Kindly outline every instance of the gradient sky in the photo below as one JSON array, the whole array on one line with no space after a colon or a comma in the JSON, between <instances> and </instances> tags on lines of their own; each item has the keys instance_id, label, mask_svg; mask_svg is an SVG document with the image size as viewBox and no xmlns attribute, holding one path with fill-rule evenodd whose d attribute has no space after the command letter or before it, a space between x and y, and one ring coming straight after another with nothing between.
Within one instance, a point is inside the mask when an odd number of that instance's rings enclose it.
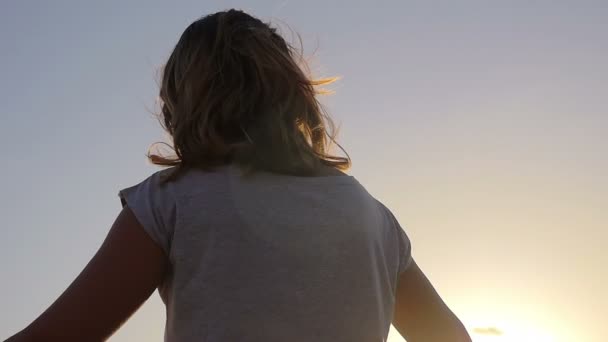
<instances>
[{"instance_id":1,"label":"gradient sky","mask_svg":"<svg viewBox=\"0 0 608 342\"><path fill-rule=\"evenodd\" d=\"M313 1L45 1L7 0L0 2L0 144L3 148L0 193L0 215L4 221L0 243L0 339L27 325L61 293L93 256L120 210L117 190L137 183L156 170L144 157L149 144L165 136L150 112L156 110L157 72L186 26L201 15L232 7L242 8L268 21L285 22L302 35L306 55L314 54L311 67L317 76L342 76L324 102L341 128L340 141L354 160L353 175L393 210L413 242L413 255L449 305L474 334L474 341L605 341L608 309L608 223L608 1ZM162 341L164 310L157 292L111 340L116 341ZM390 341L402 341L392 330Z\"/></svg>"}]
</instances>

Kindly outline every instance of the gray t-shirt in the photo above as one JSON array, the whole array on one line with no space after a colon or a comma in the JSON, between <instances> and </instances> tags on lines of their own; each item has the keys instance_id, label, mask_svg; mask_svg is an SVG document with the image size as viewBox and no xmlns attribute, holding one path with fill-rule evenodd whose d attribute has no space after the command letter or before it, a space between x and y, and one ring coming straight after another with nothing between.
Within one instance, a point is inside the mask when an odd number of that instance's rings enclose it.
<instances>
[{"instance_id":1,"label":"gray t-shirt","mask_svg":"<svg viewBox=\"0 0 608 342\"><path fill-rule=\"evenodd\" d=\"M175 181L161 187L160 180L164 171L157 172L135 186L121 190L119 194L123 204L127 204L147 233L167 254L172 267L159 287L159 293L166 307L165 341L246 342L252 341L309 342L378 342L386 340L393 315L394 299L398 276L411 262L410 241L389 209L373 198L353 176L300 177L259 172L248 178L241 178L237 166L226 166L211 172L190 169Z\"/></svg>"}]
</instances>

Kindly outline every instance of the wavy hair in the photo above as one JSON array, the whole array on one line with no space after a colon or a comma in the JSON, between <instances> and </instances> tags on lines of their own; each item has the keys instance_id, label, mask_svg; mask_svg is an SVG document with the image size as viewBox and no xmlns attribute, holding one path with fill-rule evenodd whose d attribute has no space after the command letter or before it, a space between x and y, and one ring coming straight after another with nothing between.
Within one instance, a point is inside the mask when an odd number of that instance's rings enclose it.
<instances>
[{"instance_id":1,"label":"wavy hair","mask_svg":"<svg viewBox=\"0 0 608 342\"><path fill-rule=\"evenodd\" d=\"M243 11L231 9L202 17L187 27L164 66L160 91L161 110L160 117L161 124L172 137L174 156L165 156L159 153L148 153L149 160L155 165L176 166L167 181L174 179L187 168L211 169L217 166L235 162L251 172L257 169L272 172L305 176L312 175L323 165L343 170L348 169L352 163L347 153L335 140L335 126L315 96L324 92L317 87L333 82L336 78L313 79L308 76L308 68L301 55L277 33L276 29ZM333 142L345 153L346 157L334 156L328 152Z\"/></svg>"}]
</instances>

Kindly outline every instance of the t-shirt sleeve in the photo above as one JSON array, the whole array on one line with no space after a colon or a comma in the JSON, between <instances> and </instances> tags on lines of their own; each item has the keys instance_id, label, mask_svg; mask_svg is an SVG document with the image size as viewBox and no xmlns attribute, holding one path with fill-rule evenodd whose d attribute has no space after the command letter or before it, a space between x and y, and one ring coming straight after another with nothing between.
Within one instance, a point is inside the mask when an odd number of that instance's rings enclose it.
<instances>
[{"instance_id":1,"label":"t-shirt sleeve","mask_svg":"<svg viewBox=\"0 0 608 342\"><path fill-rule=\"evenodd\" d=\"M411 246L411 242L409 238L404 230L394 215L384 204L378 202L383 209L387 216L389 223L398 243L399 257L399 263L398 274L400 274L406 270L410 265L412 261Z\"/></svg>"},{"instance_id":2,"label":"t-shirt sleeve","mask_svg":"<svg viewBox=\"0 0 608 342\"><path fill-rule=\"evenodd\" d=\"M170 248L174 230L176 215L176 206L175 199L170 188L171 184L161 184L160 179L161 172L156 172L145 180L133 186L120 190L118 195L123 206L128 206L133 213L140 224L151 238L163 249L166 255L170 255Z\"/></svg>"},{"instance_id":3,"label":"t-shirt sleeve","mask_svg":"<svg viewBox=\"0 0 608 342\"><path fill-rule=\"evenodd\" d=\"M395 219L396 224L395 227L397 231L400 253L400 260L399 274L406 270L410 265L412 261L411 248L411 242L404 230Z\"/></svg>"}]
</instances>

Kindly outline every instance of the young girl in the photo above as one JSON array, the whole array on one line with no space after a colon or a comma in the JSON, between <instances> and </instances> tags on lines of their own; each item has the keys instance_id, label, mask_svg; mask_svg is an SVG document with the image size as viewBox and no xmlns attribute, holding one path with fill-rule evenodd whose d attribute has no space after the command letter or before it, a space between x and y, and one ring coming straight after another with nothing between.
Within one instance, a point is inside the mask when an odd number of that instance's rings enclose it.
<instances>
[{"instance_id":1,"label":"young girl","mask_svg":"<svg viewBox=\"0 0 608 342\"><path fill-rule=\"evenodd\" d=\"M410 241L389 209L372 197L356 179L341 172L349 168L351 160L328 153L329 143L335 143L332 126L316 99L316 87L332 80L312 81L299 66L294 49L269 25L241 11L233 10L207 15L186 28L164 68L160 97L162 101L162 122L172 138L175 156L150 155L150 162L167 167L136 185L119 192L123 207L101 248L74 282L38 319L7 341L102 341L108 339L157 288L166 306L165 342L195 341L219 342L236 341L386 341L391 322L409 342L471 341L465 329L440 298L412 258Z\"/></svg>"}]
</instances>

